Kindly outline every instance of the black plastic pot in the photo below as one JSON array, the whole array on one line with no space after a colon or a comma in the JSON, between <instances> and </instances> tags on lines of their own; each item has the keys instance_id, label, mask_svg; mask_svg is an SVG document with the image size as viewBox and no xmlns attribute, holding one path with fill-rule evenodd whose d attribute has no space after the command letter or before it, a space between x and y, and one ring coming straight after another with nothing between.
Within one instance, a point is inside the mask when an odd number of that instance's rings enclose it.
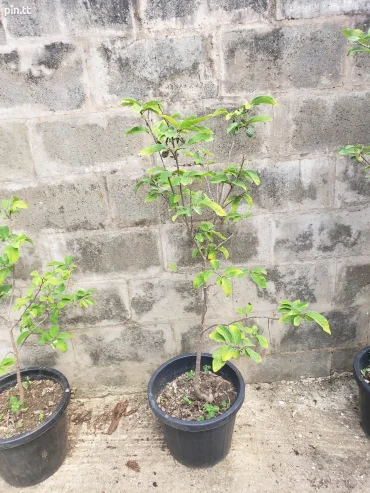
<instances>
[{"instance_id":1,"label":"black plastic pot","mask_svg":"<svg viewBox=\"0 0 370 493\"><path fill-rule=\"evenodd\" d=\"M366 434L370 437L370 385L366 383L361 373L362 369L370 365L370 346L367 346L357 353L354 359L353 368L353 372L359 388L360 404L361 421L362 427Z\"/></svg>"},{"instance_id":2,"label":"black plastic pot","mask_svg":"<svg viewBox=\"0 0 370 493\"><path fill-rule=\"evenodd\" d=\"M30 486L39 483L53 474L61 465L65 458L67 450L67 420L66 411L70 398L70 386L65 376L55 369L43 368L29 368L21 372L22 380L28 376L31 381L48 379L60 384L64 392L61 401L53 414L48 418L36 429L8 439L0 439L0 475L8 484L18 487ZM16 375L12 373L0 379L0 393L16 384Z\"/></svg>"},{"instance_id":3,"label":"black plastic pot","mask_svg":"<svg viewBox=\"0 0 370 493\"><path fill-rule=\"evenodd\" d=\"M233 405L223 414L215 418L201 422L195 421L186 421L171 417L162 411L157 404L157 398L164 386L186 372L195 368L196 354L185 354L171 359L158 368L151 378L148 387L148 395L150 407L162 425L169 450L175 459L188 467L201 468L210 467L218 463L226 457L230 449L236 414L244 401L245 391L245 385L242 376L235 366L229 362L217 373L234 385L237 392L237 398ZM212 356L209 354L202 354L201 365L212 365Z\"/></svg>"}]
</instances>

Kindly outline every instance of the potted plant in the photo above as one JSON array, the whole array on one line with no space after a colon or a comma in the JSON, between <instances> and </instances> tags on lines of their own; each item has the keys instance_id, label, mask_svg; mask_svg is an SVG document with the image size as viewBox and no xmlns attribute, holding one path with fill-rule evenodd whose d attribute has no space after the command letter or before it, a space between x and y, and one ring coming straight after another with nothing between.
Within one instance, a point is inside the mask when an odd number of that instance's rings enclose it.
<instances>
[{"instance_id":1,"label":"potted plant","mask_svg":"<svg viewBox=\"0 0 370 493\"><path fill-rule=\"evenodd\" d=\"M25 202L12 195L10 200L1 200L0 215L8 224L0 227L0 239L4 246L0 261L0 297L5 311L0 320L8 329L12 349L0 362L0 374L4 375L15 366L15 372L0 378L0 474L7 483L20 487L33 485L47 478L59 468L65 457L67 449L67 422L66 411L70 398L70 388L66 377L57 370L43 367L21 369L20 351L28 339L36 339L37 343L50 345L54 350L67 351L67 340L72 335L61 330L59 320L64 310L74 305L84 308L94 304L92 297L94 290L79 290L68 294L68 284L70 277L76 266L70 257L49 263L50 270L42 274L37 271L31 272L32 281L24 295L14 301L15 289L15 267L20 258L21 249L27 244L32 244L32 240L25 234L16 234L12 229L12 217L28 207ZM12 310L22 312L15 317L11 316Z\"/></svg>"},{"instance_id":2,"label":"potted plant","mask_svg":"<svg viewBox=\"0 0 370 493\"><path fill-rule=\"evenodd\" d=\"M366 434L370 437L370 345L359 351L354 358L353 368L353 372L359 388L360 400L360 404L361 424ZM353 46L348 52L347 55L359 53L365 53L370 54L370 28L366 34L361 29L345 29L341 31ZM370 168L370 146L358 144L356 145L347 145L338 149L337 154L345 156L349 156L355 163L361 163L365 165L364 170L366 173Z\"/></svg>"},{"instance_id":3,"label":"potted plant","mask_svg":"<svg viewBox=\"0 0 370 493\"><path fill-rule=\"evenodd\" d=\"M239 164L229 164L223 168L213 167L213 155L203 144L213 140L213 130L204 124L209 119L223 115L229 123L227 133L232 136L242 132L248 137L253 137L256 123L272 120L269 116L255 114L261 104L278 106L271 96L260 96L234 110L219 109L202 117L164 113L161 102L151 101L143 104L131 98L124 99L121 106L128 106L142 118L143 124L127 130L126 135L146 133L152 137L154 144L141 150L140 155L156 157L158 164L147 171L135 187L147 186L148 192L144 201L149 203L160 198L167 204L173 220L182 224L192 245L192 256L199 261L200 271L194 278L193 287L202 291L202 304L196 354L181 355L166 362L151 377L148 389L149 405L162 424L169 449L176 459L187 466L196 467L212 466L224 458L229 451L236 414L244 401L244 382L240 373L229 361L242 355L260 362L258 347L267 348L268 342L255 323L247 323L252 317L252 305L236 309L241 318L231 323L208 326L206 316L209 304L209 288L217 284L227 298L231 295L234 281L246 276L260 288L266 288L266 270L260 267L249 269L223 264L229 257L228 245L232 240L238 223L250 217L253 200L250 192L261 183L256 171L248 168L245 159ZM330 333L328 321L319 313L307 310L306 302L282 300L279 304L280 321L298 326L302 321L317 322L326 332ZM203 344L206 334L215 342L222 345L211 354L203 354ZM176 265L170 265L170 270L176 270ZM231 223L233 230L228 230Z\"/></svg>"}]
</instances>

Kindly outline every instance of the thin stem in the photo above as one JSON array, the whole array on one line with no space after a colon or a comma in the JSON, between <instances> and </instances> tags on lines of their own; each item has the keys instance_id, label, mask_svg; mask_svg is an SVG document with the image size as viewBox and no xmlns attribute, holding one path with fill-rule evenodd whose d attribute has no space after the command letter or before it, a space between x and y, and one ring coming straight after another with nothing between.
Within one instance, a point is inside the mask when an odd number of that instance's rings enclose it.
<instances>
[{"instance_id":1,"label":"thin stem","mask_svg":"<svg viewBox=\"0 0 370 493\"><path fill-rule=\"evenodd\" d=\"M201 329L199 333L197 347L196 362L194 380L194 390L197 398L205 401L209 403L213 402L214 398L212 394L208 395L201 392L199 387L200 367L203 348L203 334L205 326L205 319L208 307L208 298L207 287L205 284L202 289L203 293L203 309L201 317Z\"/></svg>"},{"instance_id":2,"label":"thin stem","mask_svg":"<svg viewBox=\"0 0 370 493\"><path fill-rule=\"evenodd\" d=\"M9 333L13 352L16 362L15 361L16 376L17 384L19 395L20 400L24 401L24 390L22 385L21 376L20 363L19 354L16 342L14 335L14 329L16 324L9 329ZM13 265L12 276L12 281L11 298L8 310L8 318L9 320L13 299L14 295L15 283L15 278L14 267Z\"/></svg>"}]
</instances>

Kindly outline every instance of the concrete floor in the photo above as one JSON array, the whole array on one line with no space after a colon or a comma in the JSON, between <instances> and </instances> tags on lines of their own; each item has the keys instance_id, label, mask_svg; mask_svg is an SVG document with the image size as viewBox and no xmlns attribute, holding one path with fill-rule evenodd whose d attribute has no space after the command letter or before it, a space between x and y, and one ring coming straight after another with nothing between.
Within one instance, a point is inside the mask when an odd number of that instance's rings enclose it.
<instances>
[{"instance_id":1,"label":"concrete floor","mask_svg":"<svg viewBox=\"0 0 370 493\"><path fill-rule=\"evenodd\" d=\"M283 382L271 384L247 385L245 403L238 414L231 452L224 462L209 470L191 470L175 462L169 454L164 443L161 431L148 408L144 390L124 389L120 395L109 393L90 399L73 399L70 411L71 451L65 463L55 475L38 486L19 490L9 487L0 481L0 492L51 493L130 493L156 491L163 493L231 492L236 493L302 493L315 491L368 493L370 489L370 442L364 435L359 423L357 386L349 375L325 379L305 379L298 382ZM122 419L116 432L110 436L105 434L109 424L112 409L117 402L127 399L138 412ZM128 460L136 460L141 470L136 472L125 465Z\"/></svg>"}]
</instances>

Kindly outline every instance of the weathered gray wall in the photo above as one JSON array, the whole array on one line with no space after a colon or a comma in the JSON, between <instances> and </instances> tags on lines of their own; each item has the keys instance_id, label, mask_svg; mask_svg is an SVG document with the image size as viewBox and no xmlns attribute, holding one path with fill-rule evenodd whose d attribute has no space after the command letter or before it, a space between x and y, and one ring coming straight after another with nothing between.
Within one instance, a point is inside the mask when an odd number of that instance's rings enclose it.
<instances>
[{"instance_id":1,"label":"weathered gray wall","mask_svg":"<svg viewBox=\"0 0 370 493\"><path fill-rule=\"evenodd\" d=\"M259 314L272 313L278 298L305 299L327 315L332 325L332 338L313 328L294 329L274 323L264 327L272 343L262 365L242 363L248 381L283 379L305 375L327 375L330 371L347 369L355 350L368 340L370 263L369 180L365 180L360 167L335 156L334 150L342 144L370 141L370 59L362 56L346 57L346 41L340 34L340 28L368 25L369 0L261 0L30 0L26 3L1 1L3 13L6 6L29 5L31 15L3 15L0 27L0 129L1 197L14 192L31 205L17 222L38 243L19 271L21 289L29 268L37 268L70 252L80 265L75 284L99 289L99 304L85 315L73 314L67 320L76 335L66 356L38 347L28 347L24 357L27 364L36 361L61 368L76 384L142 384L156 365L174 354L192 349L199 311L199 297L191 288L192 266L181 229L170 222L164 213L134 197L133 184L152 163L136 156L145 140L122 137L135 120L119 105L120 97L159 98L170 101L171 108L200 112L220 106L235 106L251 95L266 93L274 95L281 105L274 112L274 122L261 128L253 143L241 139L235 144L233 161L246 152L253 168L260 169L264 183L256 195L255 217L242 225L231 252L236 265L269 267L268 291L259 292L249 283L239 282L230 301L214 294L209 321L233 320L234 308L250 301ZM226 160L228 143L221 122L215 129L218 139L213 146L219 161ZM167 268L171 262L178 262L181 272L172 275ZM8 344L5 331L0 332L2 350L6 351Z\"/></svg>"}]
</instances>

